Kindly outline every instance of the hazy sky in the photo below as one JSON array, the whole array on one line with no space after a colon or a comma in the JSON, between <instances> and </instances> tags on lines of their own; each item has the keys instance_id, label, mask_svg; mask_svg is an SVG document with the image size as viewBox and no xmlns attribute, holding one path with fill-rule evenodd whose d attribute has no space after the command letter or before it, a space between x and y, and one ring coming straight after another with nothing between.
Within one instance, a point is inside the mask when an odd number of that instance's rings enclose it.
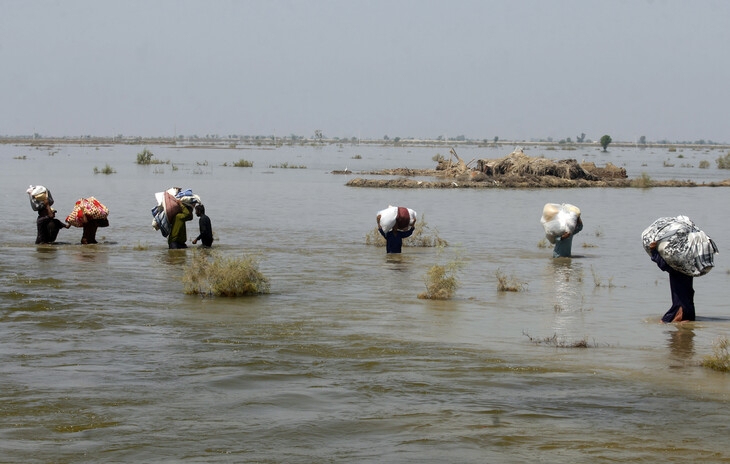
<instances>
[{"instance_id":1,"label":"hazy sky","mask_svg":"<svg viewBox=\"0 0 730 464\"><path fill-rule=\"evenodd\" d=\"M0 0L0 134L171 136L175 134L312 135L318 128L328 137L453 137L517 139L575 137L582 132L594 140L607 133L617 140L649 139L730 141L730 2L723 0L645 0L429 1L425 0L319 1L156 1L50 1Z\"/></svg>"}]
</instances>

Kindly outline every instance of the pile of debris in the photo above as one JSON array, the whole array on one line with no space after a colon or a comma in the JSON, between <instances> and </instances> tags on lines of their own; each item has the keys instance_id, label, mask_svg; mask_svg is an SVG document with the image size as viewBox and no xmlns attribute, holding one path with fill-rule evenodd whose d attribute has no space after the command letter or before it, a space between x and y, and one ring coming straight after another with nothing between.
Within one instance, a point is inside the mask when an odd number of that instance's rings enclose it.
<instances>
[{"instance_id":1,"label":"pile of debris","mask_svg":"<svg viewBox=\"0 0 730 464\"><path fill-rule=\"evenodd\" d=\"M593 181L600 180L598 176L587 171L574 159L556 160L529 157L523 153L522 149L518 148L507 156L499 159L482 159L477 161L477 170L490 177L510 176L529 177L538 177L551 176L563 179L581 179Z\"/></svg>"}]
</instances>

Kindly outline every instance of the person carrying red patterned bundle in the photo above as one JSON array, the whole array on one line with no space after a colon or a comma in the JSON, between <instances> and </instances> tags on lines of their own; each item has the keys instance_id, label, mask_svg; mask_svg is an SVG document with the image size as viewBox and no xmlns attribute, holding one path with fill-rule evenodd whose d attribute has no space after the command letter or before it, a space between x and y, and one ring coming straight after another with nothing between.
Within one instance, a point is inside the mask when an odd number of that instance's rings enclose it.
<instances>
[{"instance_id":1,"label":"person carrying red patterned bundle","mask_svg":"<svg viewBox=\"0 0 730 464\"><path fill-rule=\"evenodd\" d=\"M77 227L83 228L83 232L81 242L83 244L96 244L96 232L99 227L109 227L108 216L109 212L107 207L100 203L94 196L86 198L83 198L77 201L72 211L66 219L66 222Z\"/></svg>"}]
</instances>

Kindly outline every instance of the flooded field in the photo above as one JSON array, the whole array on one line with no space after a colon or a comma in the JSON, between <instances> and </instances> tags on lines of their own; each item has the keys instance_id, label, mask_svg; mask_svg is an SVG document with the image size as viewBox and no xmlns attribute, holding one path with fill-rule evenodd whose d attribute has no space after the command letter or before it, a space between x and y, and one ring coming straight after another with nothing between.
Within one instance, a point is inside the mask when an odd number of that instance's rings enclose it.
<instances>
[{"instance_id":1,"label":"flooded field","mask_svg":"<svg viewBox=\"0 0 730 464\"><path fill-rule=\"evenodd\" d=\"M527 461L598 462L729 462L730 377L698 366L718 338L730 335L730 218L726 188L519 190L397 190L345 188L347 178L329 171L434 167L433 155L448 155L448 148L343 145L228 148L147 147L168 164L141 166L134 163L143 145L29 147L1 144L0 345L0 418L0 462L523 462ZM172 186L191 188L203 199L216 236L215 247L228 255L257 254L273 289L271 295L232 299L187 296L180 279L192 251L168 251L166 240L150 227L154 193ZM657 323L671 303L668 280L643 251L639 235L655 218L686 214L719 244L715 270L695 281L698 321L677 326ZM563 151L526 146L527 155L615 163L634 177L644 172L655 179L724 180L730 171L717 169L714 160L727 151L618 148ZM61 230L58 245L35 246L35 217L25 192L30 183L51 189L59 215L65 217L79 198L93 195L110 208L110 227L98 231L99 245L80 246L81 229ZM412 207L451 244L446 249L406 248L401 256L385 256L385 249L365 245L365 234L374 229L376 212L389 204ZM544 236L538 219L546 202L568 202L580 206L585 227L573 240L574 259L551 260L552 249L537 246ZM418 300L427 268L459 254L464 262L460 288L452 301ZM497 292L498 269L527 283L526 292ZM458 148L463 159L502 157L512 149ZM589 348L562 348L537 341L552 337L565 345L584 340ZM240 158L254 162L251 168L229 167ZM197 219L188 223L188 238L197 236ZM110 175L93 173L109 164L116 172ZM307 169L271 168L286 163Z\"/></svg>"}]
</instances>

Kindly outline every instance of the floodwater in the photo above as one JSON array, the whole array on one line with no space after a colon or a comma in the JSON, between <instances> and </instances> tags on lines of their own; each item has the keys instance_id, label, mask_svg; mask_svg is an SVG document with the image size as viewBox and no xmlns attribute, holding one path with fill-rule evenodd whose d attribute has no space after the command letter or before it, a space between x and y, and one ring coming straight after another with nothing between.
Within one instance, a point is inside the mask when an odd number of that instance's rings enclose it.
<instances>
[{"instance_id":1,"label":"floodwater","mask_svg":"<svg viewBox=\"0 0 730 464\"><path fill-rule=\"evenodd\" d=\"M0 462L616 462L729 462L730 376L699 366L718 338L730 334L729 188L516 190L399 190L347 188L347 176L328 174L332 169L428 168L435 153L448 156L448 148L344 146L229 149L150 146L157 159L171 159L173 165L137 166L134 159L143 146L53 146L0 145L0 233L0 363ZM168 251L164 237L150 227L154 193L170 186L190 187L204 200L218 240L214 247L229 255L256 254L273 287L271 295L231 299L185 296L180 278L192 251ZM719 244L715 270L695 281L698 322L664 326L657 321L670 304L668 280L643 251L639 234L657 217L686 213ZM657 179L722 180L730 175L714 166L719 150L609 149L562 152L526 147L526 154L626 165L631 177L644 172ZM109 207L111 227L99 230L100 245L80 246L80 229L61 230L57 246L35 246L35 216L24 193L29 184L49 186L63 218L79 197L93 195ZM375 225L375 213L390 204L412 207L451 245L445 249L405 247L402 256L386 256L384 249L365 245L364 237ZM570 202L582 208L585 228L573 241L574 259L552 260L550 249L537 246L543 237L539 219L545 202ZM452 301L417 300L428 267L462 258L461 287ZM499 270L528 284L526 292L498 293L495 272ZM462 159L505 156L510 149L459 148ZM539 342L554 336L561 346L584 340L589 348L567 348ZM254 168L222 167L242 158L254 161ZM92 172L108 164L118 171L110 176ZM275 169L268 166L285 162L308 169ZM197 235L197 220L188 224L188 237ZM700 160L710 160L710 169L698 169Z\"/></svg>"}]
</instances>

